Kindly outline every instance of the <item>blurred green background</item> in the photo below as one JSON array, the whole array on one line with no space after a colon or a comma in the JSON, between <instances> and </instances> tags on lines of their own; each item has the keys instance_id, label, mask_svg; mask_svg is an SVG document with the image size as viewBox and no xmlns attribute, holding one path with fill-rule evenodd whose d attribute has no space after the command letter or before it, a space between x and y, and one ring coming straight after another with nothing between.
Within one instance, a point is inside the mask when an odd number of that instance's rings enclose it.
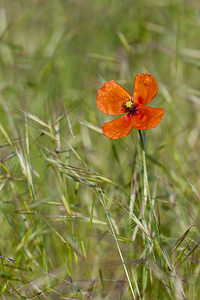
<instances>
[{"instance_id":1,"label":"blurred green background","mask_svg":"<svg viewBox=\"0 0 200 300\"><path fill-rule=\"evenodd\" d=\"M134 297L129 288L121 259L119 255L115 238L119 243L134 291L135 299L200 299L199 254L199 210L200 170L199 166L200 92L199 68L200 64L200 4L198 0L162 0L158 1L146 0L125 1L54 0L48 1L34 0L0 1L0 163L1 171L0 228L0 279L1 299L130 299ZM151 228L150 208L144 207L144 196L142 160L136 130L132 130L130 136L115 141L107 139L101 133L101 124L112 119L98 110L96 106L97 89L106 81L115 80L132 93L135 74L151 73L159 84L159 91L151 106L165 108L165 114L159 126L145 133L149 181L159 225L161 254L154 249L131 216L132 211L141 222ZM153 228L150 236L154 240Z\"/></svg>"}]
</instances>

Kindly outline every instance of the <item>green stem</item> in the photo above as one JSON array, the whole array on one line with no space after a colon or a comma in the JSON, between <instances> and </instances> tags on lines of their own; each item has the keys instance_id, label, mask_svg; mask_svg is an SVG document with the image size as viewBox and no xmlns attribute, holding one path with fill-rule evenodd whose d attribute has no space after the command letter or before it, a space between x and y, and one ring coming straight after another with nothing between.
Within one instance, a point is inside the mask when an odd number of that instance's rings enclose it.
<instances>
[{"instance_id":1,"label":"green stem","mask_svg":"<svg viewBox=\"0 0 200 300\"><path fill-rule=\"evenodd\" d=\"M146 188L147 194L147 198L149 202L151 213L152 218L153 216L153 221L154 227L156 234L156 235L159 240L159 233L157 223L157 219L155 214L154 207L151 196L149 184L148 179L147 166L146 161L146 157L144 141L143 135L141 130L137 130L139 131L140 142L142 153L143 166L144 172L144 187Z\"/></svg>"},{"instance_id":2,"label":"green stem","mask_svg":"<svg viewBox=\"0 0 200 300\"><path fill-rule=\"evenodd\" d=\"M145 147L144 142L143 135L141 130L139 130L140 142L142 153L143 164L144 174L144 185L146 189L147 193L147 200L149 201L150 207L151 216L153 217L153 221L151 217L151 219L153 224L153 226L155 233L155 238L152 239L152 241L160 258L160 259L164 259L169 269L172 270L172 266L171 266L169 258L165 252L162 248L162 242L160 238L159 233L157 219L155 212L154 206L152 200L149 186L147 170L146 159Z\"/></svg>"}]
</instances>

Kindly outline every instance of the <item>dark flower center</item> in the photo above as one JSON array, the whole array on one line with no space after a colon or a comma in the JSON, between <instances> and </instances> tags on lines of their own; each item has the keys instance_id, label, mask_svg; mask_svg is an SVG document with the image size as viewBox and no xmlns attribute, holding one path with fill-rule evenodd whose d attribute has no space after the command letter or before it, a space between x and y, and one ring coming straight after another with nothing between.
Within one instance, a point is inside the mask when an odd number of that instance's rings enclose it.
<instances>
[{"instance_id":1,"label":"dark flower center","mask_svg":"<svg viewBox=\"0 0 200 300\"><path fill-rule=\"evenodd\" d=\"M137 105L134 104L132 99L129 100L125 102L123 102L122 107L124 111L125 112L129 114L133 114L136 113L137 109Z\"/></svg>"}]
</instances>

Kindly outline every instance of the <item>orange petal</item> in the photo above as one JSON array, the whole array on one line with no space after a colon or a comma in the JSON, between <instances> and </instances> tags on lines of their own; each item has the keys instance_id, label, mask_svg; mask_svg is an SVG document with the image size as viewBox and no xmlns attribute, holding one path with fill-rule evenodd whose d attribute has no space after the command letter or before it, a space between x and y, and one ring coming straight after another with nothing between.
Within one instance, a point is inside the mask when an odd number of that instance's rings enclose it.
<instances>
[{"instance_id":1,"label":"orange petal","mask_svg":"<svg viewBox=\"0 0 200 300\"><path fill-rule=\"evenodd\" d=\"M97 106L101 111L110 115L115 115L124 113L124 111L122 107L122 104L128 100L131 99L131 95L121 86L115 81L113 79L112 81L106 82L103 84L101 88L99 88L97 95Z\"/></svg>"},{"instance_id":2,"label":"orange petal","mask_svg":"<svg viewBox=\"0 0 200 300\"><path fill-rule=\"evenodd\" d=\"M149 103L156 95L158 91L158 86L156 81L152 75L146 73L144 74L140 74L136 75L134 83L133 94L133 101L141 105L145 105Z\"/></svg>"},{"instance_id":3,"label":"orange petal","mask_svg":"<svg viewBox=\"0 0 200 300\"><path fill-rule=\"evenodd\" d=\"M133 116L133 127L137 129L145 130L147 129L156 127L160 122L162 117L164 114L164 109L160 108L144 107L140 107L138 111Z\"/></svg>"},{"instance_id":4,"label":"orange petal","mask_svg":"<svg viewBox=\"0 0 200 300\"><path fill-rule=\"evenodd\" d=\"M105 136L109 138L116 139L120 139L118 138L123 137L127 136L132 128L133 124L133 117L127 114L110 122L103 124L102 129Z\"/></svg>"}]
</instances>

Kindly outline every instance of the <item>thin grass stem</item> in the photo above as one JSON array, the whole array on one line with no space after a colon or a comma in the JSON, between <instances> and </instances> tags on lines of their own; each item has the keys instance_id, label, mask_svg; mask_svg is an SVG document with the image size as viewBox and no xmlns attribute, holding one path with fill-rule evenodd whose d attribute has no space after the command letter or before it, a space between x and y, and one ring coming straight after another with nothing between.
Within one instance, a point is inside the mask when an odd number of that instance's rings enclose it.
<instances>
[{"instance_id":1,"label":"thin grass stem","mask_svg":"<svg viewBox=\"0 0 200 300\"><path fill-rule=\"evenodd\" d=\"M124 259L118 242L113 225L111 218L106 208L106 205L103 193L102 194L102 190L100 193L101 197L100 196L100 201L102 204L104 209L110 226L114 239L116 243L117 248L121 259L126 276L128 281L129 287L131 291L131 293L133 297L133 299L137 299L136 298L131 281L129 276L128 271L126 267Z\"/></svg>"}]
</instances>

